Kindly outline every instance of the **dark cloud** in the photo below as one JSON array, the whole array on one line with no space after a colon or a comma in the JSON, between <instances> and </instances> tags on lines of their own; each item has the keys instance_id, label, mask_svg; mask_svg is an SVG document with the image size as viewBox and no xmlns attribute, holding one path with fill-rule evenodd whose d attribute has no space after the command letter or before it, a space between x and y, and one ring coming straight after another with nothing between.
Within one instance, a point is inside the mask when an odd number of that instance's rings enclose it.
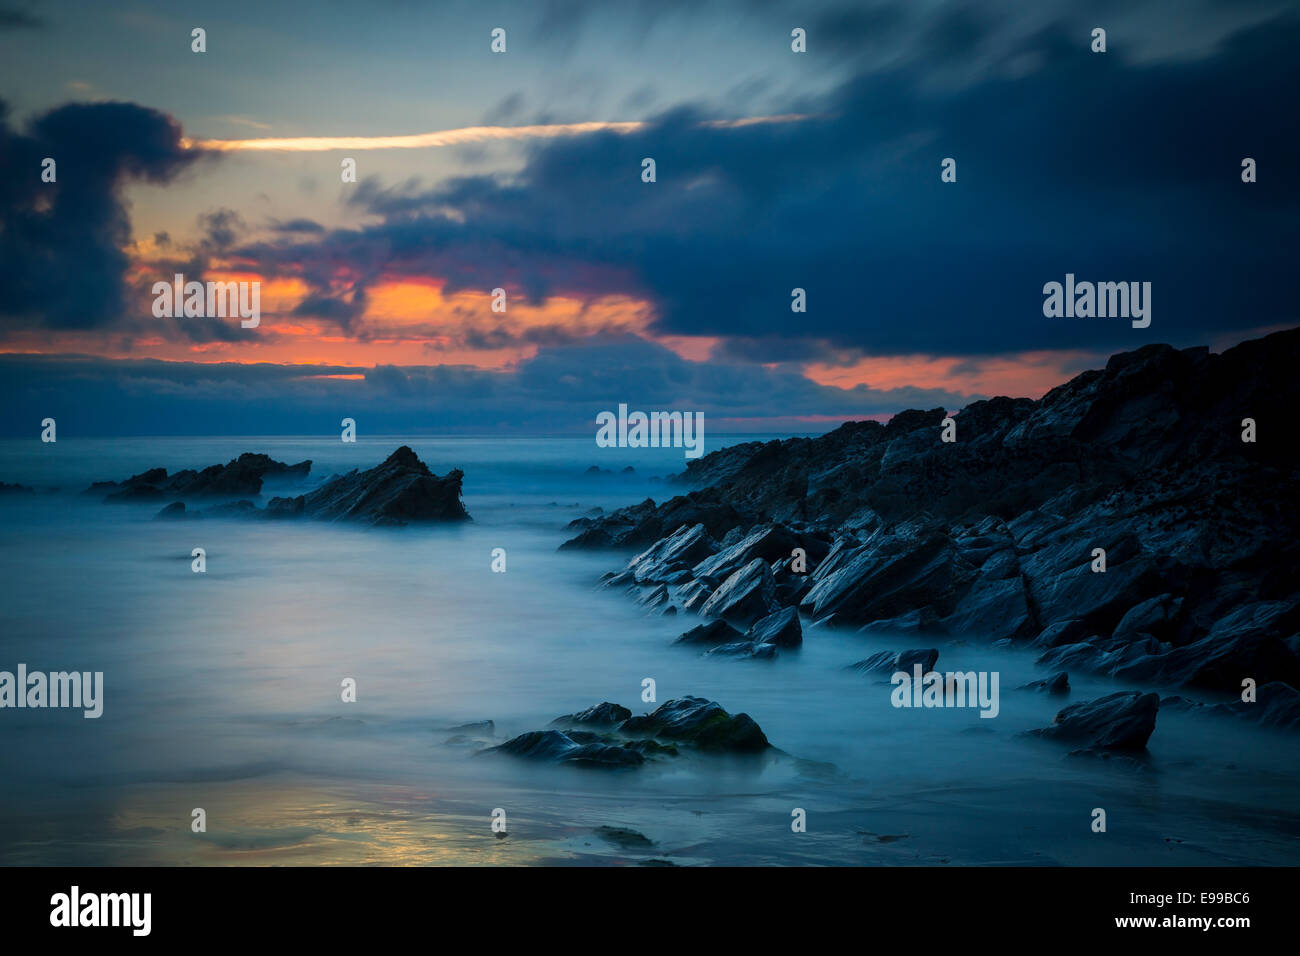
<instances>
[{"instance_id":1,"label":"dark cloud","mask_svg":"<svg viewBox=\"0 0 1300 956\"><path fill-rule=\"evenodd\" d=\"M122 248L132 239L122 189L132 180L160 184L170 182L197 158L180 147L180 127L166 114L129 103L68 104L36 117L25 135L12 130L5 105L0 101L0 323L68 329L101 327L121 318L125 301L124 272L128 263ZM42 162L47 157L56 160L56 182L41 182Z\"/></svg>"},{"instance_id":2,"label":"dark cloud","mask_svg":"<svg viewBox=\"0 0 1300 956\"><path fill-rule=\"evenodd\" d=\"M373 367L173 363L148 360L122 361L69 357L0 355L0 401L6 409L0 433L8 437L32 435L43 417L55 417L62 436L142 434L310 434L334 429L343 414L365 419L368 432L411 434L499 429L526 434L594 434L594 416L623 402L645 410L702 411L708 420L760 417L842 416L845 420L892 413L904 407L958 407L970 400L938 390L914 389L874 390L863 387L845 390L817 385L795 374L753 366L720 366L685 361L666 349L635 339L618 339L543 350L514 370L499 372L460 366ZM364 374L362 381L334 379L327 376ZM832 427L834 423L812 422L809 431Z\"/></svg>"},{"instance_id":3,"label":"dark cloud","mask_svg":"<svg viewBox=\"0 0 1300 956\"><path fill-rule=\"evenodd\" d=\"M363 183L351 200L383 222L328 236L312 246L266 246L248 252L281 268L319 259L364 270L445 276L451 290L515 284L535 299L560 292L592 297L619 291L648 297L657 308L659 333L749 337L749 358L780 360L790 340L808 338L876 354L986 354L1038 349L1126 349L1158 338L1186 345L1297 319L1288 284L1300 201L1300 178L1294 174L1300 135L1289 95L1300 89L1300 17L1288 15L1231 36L1211 57L1139 64L1089 51L1087 34L1059 23L1039 30L1005 52L1008 61L1032 57L1041 65L1031 72L995 71L978 84L936 90L916 66L858 75L828 96L799 104L813 120L719 130L699 108L676 107L636 134L603 133L535 144L517 175L454 178L436 185ZM1140 333L1122 319L1044 319L1041 287L1069 272L1084 280L1152 282L1152 329ZM927 43L954 56L980 47L981 20L962 7L935 22ZM1239 165L1245 155L1260 161L1259 183L1242 184ZM808 313L793 315L788 304L792 287L807 289ZM958 183L940 183L940 159L957 159ZM656 159L658 182L641 182L641 159Z\"/></svg>"},{"instance_id":4,"label":"dark cloud","mask_svg":"<svg viewBox=\"0 0 1300 956\"><path fill-rule=\"evenodd\" d=\"M288 221L272 220L271 227L273 231L284 233L297 233L320 234L325 233L325 227L313 220L305 218L297 218Z\"/></svg>"}]
</instances>

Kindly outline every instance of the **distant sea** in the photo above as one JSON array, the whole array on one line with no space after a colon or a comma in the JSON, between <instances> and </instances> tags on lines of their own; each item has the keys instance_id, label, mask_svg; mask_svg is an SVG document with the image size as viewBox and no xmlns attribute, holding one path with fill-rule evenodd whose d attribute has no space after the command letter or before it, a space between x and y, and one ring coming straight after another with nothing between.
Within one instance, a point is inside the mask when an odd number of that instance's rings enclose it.
<instances>
[{"instance_id":1,"label":"distant sea","mask_svg":"<svg viewBox=\"0 0 1300 956\"><path fill-rule=\"evenodd\" d=\"M103 717L62 710L0 709L0 862L8 864L628 864L657 859L682 864L1294 864L1300 861L1300 747L1291 734L1162 708L1148 758L1132 763L1083 758L1019 732L1050 723L1062 701L1017 687L1043 676L1029 651L987 648L979 635L937 641L940 669L1000 672L1000 715L989 721L973 710L895 710L888 684L843 669L874 652L910 643L807 627L803 649L766 662L709 659L670 644L692 621L643 615L621 595L592 589L600 573L622 567L626 554L557 552L575 516L685 491L656 479L684 469L681 449L599 449L592 439L444 439L172 438L79 440L63 435L58 442L0 441L0 481L35 486L37 495L0 495L0 669L103 671ZM341 524L208 519L157 523L158 505L109 505L81 493L93 480L119 480L152 467L199 468L251 451L314 464L307 480L265 489L270 494L298 494L337 473L375 465L406 443L438 474L459 466L472 524L376 530ZM456 725L492 719L495 743L606 699L643 713L642 679L654 677L659 702L689 693L752 715L779 751L758 763L694 755L615 773L534 764L487 753ZM1073 701L1129 687L1072 673ZM507 836L493 835L490 818L497 807L507 811ZM601 827L636 830L649 842L619 840ZM1092 810L1107 810L1108 833L1091 832ZM194 547L206 549L206 573L190 570ZM340 700L343 679L356 680L357 703ZM493 548L506 549L506 573L491 571ZM794 808L807 812L807 833L791 832ZM757 436L708 437L708 450ZM205 810L207 832L191 832L193 809Z\"/></svg>"}]
</instances>

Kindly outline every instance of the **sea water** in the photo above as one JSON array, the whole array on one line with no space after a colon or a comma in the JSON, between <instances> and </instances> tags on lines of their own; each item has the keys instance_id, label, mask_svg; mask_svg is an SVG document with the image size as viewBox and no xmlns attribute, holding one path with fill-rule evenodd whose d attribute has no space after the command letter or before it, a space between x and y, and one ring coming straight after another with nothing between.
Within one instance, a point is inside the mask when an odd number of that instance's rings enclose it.
<instances>
[{"instance_id":1,"label":"sea water","mask_svg":"<svg viewBox=\"0 0 1300 956\"><path fill-rule=\"evenodd\" d=\"M684 469L681 449L598 449L590 439L367 439L237 438L72 440L0 442L0 480L34 486L39 493L0 496L0 670L104 672L100 718L69 709L0 709L0 861L10 864L553 864L669 862L680 864L1294 864L1300 861L1300 751L1295 736L1221 717L1163 709L1143 760L1071 756L1067 746L1022 735L1049 722L1063 704L1137 686L1072 673L1066 700L1017 688L1045 675L1029 650L991 648L982 636L872 638L805 625L804 646L770 661L724 660L671 644L693 619L644 615L623 594L593 589L599 574L623 567L628 553L558 551L575 516L682 492L661 478ZM111 505L80 493L94 480L120 480L151 467L200 468L252 450L286 462L313 459L307 479L267 483L266 494L300 494L336 474L377 464L406 443L438 474L462 467L469 524L383 530L340 523L225 519L152 520L162 504ZM606 699L643 713L658 705L641 700L644 679L653 679L658 702L693 694L754 717L776 749L756 760L686 753L624 772L553 766L482 752L485 747ZM895 708L888 680L844 670L871 652L938 646L938 670L999 673L999 715L981 720L978 709ZM192 571L193 549L205 549L206 572ZM495 548L505 549L506 573L491 570ZM491 733L452 727L491 719ZM342 683L355 680L356 702L343 702ZM493 811L504 811L505 835L493 832ZM1095 809L1106 811L1106 832L1094 832ZM802 809L807 831L791 826Z\"/></svg>"}]
</instances>

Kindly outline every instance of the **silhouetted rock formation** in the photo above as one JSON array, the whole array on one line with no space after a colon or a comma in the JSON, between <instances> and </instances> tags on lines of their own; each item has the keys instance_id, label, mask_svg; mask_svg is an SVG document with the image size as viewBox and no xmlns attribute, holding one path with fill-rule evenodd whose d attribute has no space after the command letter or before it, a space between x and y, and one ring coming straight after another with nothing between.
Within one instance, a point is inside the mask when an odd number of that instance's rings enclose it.
<instances>
[{"instance_id":1,"label":"silhouetted rock formation","mask_svg":"<svg viewBox=\"0 0 1300 956\"><path fill-rule=\"evenodd\" d=\"M793 606L818 623L882 633L949 635L988 641L1033 642L1047 667L1088 670L1131 680L1239 692L1243 678L1300 687L1300 447L1287 420L1300 399L1300 328L1238 345L1222 354L1154 345L1111 357L1103 370L1086 371L1038 400L999 398L972 403L955 416L956 442L941 441L944 409L903 411L887 423L851 422L823 436L734 445L691 462L675 482L697 487L658 506L652 500L572 523L577 536L561 547L610 547L641 551L604 584L641 589L664 586L674 606L746 627L760 618ZM1254 420L1258 441L1243 442L1243 419Z\"/></svg>"},{"instance_id":2,"label":"silhouetted rock formation","mask_svg":"<svg viewBox=\"0 0 1300 956\"><path fill-rule=\"evenodd\" d=\"M210 497L246 497L260 495L265 476L304 477L310 472L312 462L308 460L292 465L277 461L264 454L245 453L224 465L214 465L199 471L186 469L169 476L164 468L154 468L120 482L95 482L85 493L103 495L105 501L122 502Z\"/></svg>"},{"instance_id":3,"label":"silhouetted rock formation","mask_svg":"<svg viewBox=\"0 0 1300 956\"><path fill-rule=\"evenodd\" d=\"M121 482L96 482L86 493L104 495L107 502L173 500L155 516L162 521L203 517L308 518L355 521L376 525L466 521L470 519L461 501L463 472L456 468L441 477L433 474L411 449L403 445L375 468L334 477L315 490L295 497L272 497L263 509L247 498L222 503L199 511L187 507L182 497L217 497L258 496L265 476L306 477L311 467L310 460L291 466L262 455L246 453L224 466L212 466L201 471L186 470L169 477L163 468L152 469Z\"/></svg>"},{"instance_id":4,"label":"silhouetted rock formation","mask_svg":"<svg viewBox=\"0 0 1300 956\"><path fill-rule=\"evenodd\" d=\"M441 477L434 475L409 447L403 445L381 464L364 472L354 471L330 481L317 490L296 498L274 498L267 504L267 515L277 517L301 515L319 519L361 521L374 525L403 525L411 523L450 522L470 520L460 500L463 472L456 468Z\"/></svg>"}]
</instances>

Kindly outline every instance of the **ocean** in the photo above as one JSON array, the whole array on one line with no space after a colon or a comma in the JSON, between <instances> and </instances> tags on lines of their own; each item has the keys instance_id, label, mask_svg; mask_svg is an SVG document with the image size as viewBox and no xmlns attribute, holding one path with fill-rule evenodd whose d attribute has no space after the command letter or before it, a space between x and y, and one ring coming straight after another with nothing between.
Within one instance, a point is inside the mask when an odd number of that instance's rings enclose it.
<instances>
[{"instance_id":1,"label":"ocean","mask_svg":"<svg viewBox=\"0 0 1300 956\"><path fill-rule=\"evenodd\" d=\"M681 449L598 449L591 439L361 438L354 445L326 439L270 437L80 440L65 436L56 443L0 441L0 481L34 486L39 493L0 495L0 670L103 671L103 716L85 720L80 710L0 709L0 863L49 865L222 864L912 864L1220 865L1300 863L1300 746L1292 735L1219 717L1162 710L1143 761L1072 757L1065 746L1021 735L1049 723L1064 701L1018 687L1043 676L1030 650L988 647L977 634L918 643L805 626L804 647L767 662L711 658L671 644L694 620L644 615L623 595L593 589L600 574L623 567L627 554L559 551L574 517L683 491L658 479L685 468ZM94 480L120 480L152 467L206 467L248 451L315 464L305 481L266 485L268 494L299 493L338 473L375 464L406 443L438 474L462 467L469 524L384 530L313 521L153 520L160 504L110 505L80 493ZM654 679L657 702L693 694L754 717L777 750L756 760L691 754L618 773L534 763L481 750L603 700L644 712L643 679ZM977 709L896 709L888 682L844 670L876 650L938 646L938 669L999 672L999 716L984 720ZM1133 687L1072 672L1071 702ZM452 727L491 719L492 735ZM506 573L491 570L494 548L506 549ZM202 547L207 571L192 572L192 549ZM356 702L342 701L342 681L355 680ZM1106 810L1106 832L1093 832L1094 810ZM493 811L504 811L506 833L493 832ZM202 809L206 830L193 831L195 810ZM802 809L807 832L791 827Z\"/></svg>"}]
</instances>

